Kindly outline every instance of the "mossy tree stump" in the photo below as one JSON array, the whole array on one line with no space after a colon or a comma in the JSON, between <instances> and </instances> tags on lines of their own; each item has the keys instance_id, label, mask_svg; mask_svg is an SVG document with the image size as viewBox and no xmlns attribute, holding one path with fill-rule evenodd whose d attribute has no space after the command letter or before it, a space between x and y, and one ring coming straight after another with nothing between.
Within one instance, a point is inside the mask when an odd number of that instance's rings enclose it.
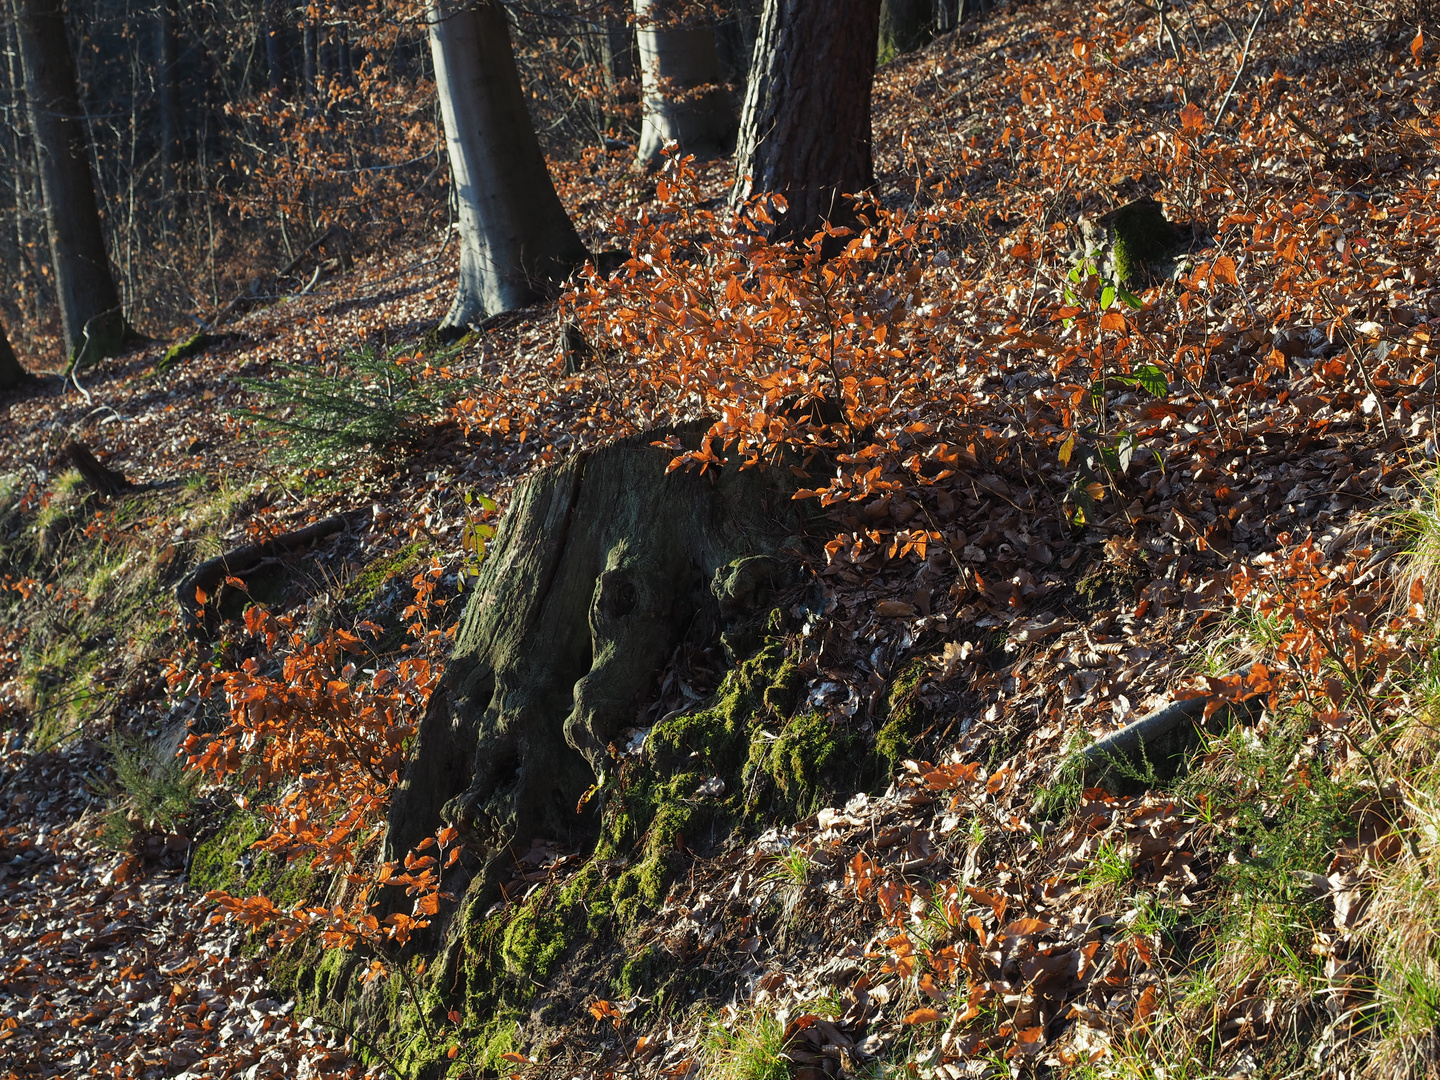
<instances>
[{"instance_id":1,"label":"mossy tree stump","mask_svg":"<svg viewBox=\"0 0 1440 1080\"><path fill-rule=\"evenodd\" d=\"M615 444L543 469L519 486L478 577L462 618L452 658L422 721L411 760L391 806L385 855L396 859L444 824L457 826L476 858L448 888L469 892L461 908L472 908L535 839L576 842L598 829L596 799L581 814L576 808L587 791L612 771L610 742L636 723L638 710L676 644L685 638L714 638L754 607L758 573L796 535L801 519L778 470L666 471L675 451L652 445L654 434Z\"/></svg>"}]
</instances>

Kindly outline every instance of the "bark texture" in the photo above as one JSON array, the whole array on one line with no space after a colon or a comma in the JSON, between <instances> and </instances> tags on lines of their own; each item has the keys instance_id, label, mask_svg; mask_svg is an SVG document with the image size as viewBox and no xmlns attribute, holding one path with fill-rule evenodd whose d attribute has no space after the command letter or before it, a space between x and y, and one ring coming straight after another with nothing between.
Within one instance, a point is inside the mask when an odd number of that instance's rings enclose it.
<instances>
[{"instance_id":1,"label":"bark texture","mask_svg":"<svg viewBox=\"0 0 1440 1080\"><path fill-rule=\"evenodd\" d=\"M30 123L36 144L51 254L58 289L64 334L74 362L81 364L120 352L127 330L106 252L91 168L87 136L78 97L76 70L66 31L62 0L13 0Z\"/></svg>"},{"instance_id":2,"label":"bark texture","mask_svg":"<svg viewBox=\"0 0 1440 1080\"><path fill-rule=\"evenodd\" d=\"M734 145L737 121L725 86L712 25L681 19L673 9L678 5L664 0L634 0L642 82L642 129L636 164L651 169L659 163L665 145L677 141L682 152L705 156L727 153Z\"/></svg>"},{"instance_id":3,"label":"bark texture","mask_svg":"<svg viewBox=\"0 0 1440 1080\"><path fill-rule=\"evenodd\" d=\"M676 645L687 637L714 637L735 610L734 585L755 576L735 572L736 562L775 554L799 526L796 504L766 476L729 469L714 477L666 469L675 451L653 447L647 434L541 470L517 489L461 619L454 653L422 722L412 757L390 811L385 857L399 857L445 822L461 827L471 851L490 852L469 884L471 894L490 888L497 870L537 838L568 841L595 828L593 816L576 813L581 795L609 770L611 741L636 722L638 709Z\"/></svg>"},{"instance_id":4,"label":"bark texture","mask_svg":"<svg viewBox=\"0 0 1440 1080\"><path fill-rule=\"evenodd\" d=\"M748 82L736 155L736 176L732 196L736 204L758 192L783 194L790 208L778 223L777 238L805 237L826 221L849 225L854 209L844 196L867 191L874 186L870 105L877 52L880 0L838 0L823 5L805 0L766 0Z\"/></svg>"},{"instance_id":5,"label":"bark texture","mask_svg":"<svg viewBox=\"0 0 1440 1080\"><path fill-rule=\"evenodd\" d=\"M0 391L10 389L29 381L33 378L20 364L9 342L3 327L0 327Z\"/></svg>"},{"instance_id":6,"label":"bark texture","mask_svg":"<svg viewBox=\"0 0 1440 1080\"><path fill-rule=\"evenodd\" d=\"M933 37L937 27L937 0L882 0L879 29L879 57L882 61L919 48Z\"/></svg>"},{"instance_id":7,"label":"bark texture","mask_svg":"<svg viewBox=\"0 0 1440 1080\"><path fill-rule=\"evenodd\" d=\"M504 9L494 1L432 0L428 10L431 48L459 214L461 257L457 296L440 328L459 331L485 317L525 306L542 297L588 256L557 196L529 116L514 59Z\"/></svg>"}]
</instances>

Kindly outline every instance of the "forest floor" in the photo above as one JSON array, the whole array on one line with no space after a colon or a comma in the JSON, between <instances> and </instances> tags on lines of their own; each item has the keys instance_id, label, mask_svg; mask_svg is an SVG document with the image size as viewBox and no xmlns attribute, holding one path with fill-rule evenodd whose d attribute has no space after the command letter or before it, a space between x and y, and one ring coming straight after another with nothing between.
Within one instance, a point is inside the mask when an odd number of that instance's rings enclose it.
<instances>
[{"instance_id":1,"label":"forest floor","mask_svg":"<svg viewBox=\"0 0 1440 1080\"><path fill-rule=\"evenodd\" d=\"M1440 321L1435 45L1390 8L1222 3L1170 14L1050 1L1011 7L881 68L874 100L882 227L825 270L785 261L718 222L726 162L637 178L620 152L556 166L557 184L592 250L630 249L631 266L555 302L494 319L450 349L424 343L452 297L457 250L443 234L365 254L309 291L235 317L208 347L168 365L160 342L68 380L50 376L0 403L0 1076L352 1076L384 1074L400 1049L299 1013L281 986L286 955L243 927L211 921L205 886L299 902L324 889L302 863L256 851L255 793L180 768L181 742L222 729L228 710L203 677L269 654L240 624L247 598L291 617L310 637L371 622L400 641L418 592L435 587L429 630L454 626L484 535L523 476L580 448L684 418L711 417L737 453L811 449L836 475L813 480L831 515L779 620L807 712L864 744L900 743L893 777L864 791L816 787L806 812L683 856L665 897L624 926L622 948L648 972L594 970L583 946L510 973L528 988L499 1035L459 1014L433 1039L460 1075L729 1077L1076 1075L1422 1075L1440 1060L1440 908L1424 885L1440 870L1440 780L1433 766L1440 693L1430 578L1440 561L1433 326ZM1188 693L1218 705L1199 750L1175 779L1140 763L1107 793L1069 766L1077 749ZM186 633L177 585L203 559L346 512L345 528L204 600L207 635ZM1079 223L1151 193L1180 228L1145 281L1084 250ZM512 928L587 871L586 852L536 850L493 917ZM639 714L669 717L713 693L723 674L678 655ZM841 401L850 424L841 436L784 420L789 394ZM80 441L131 484L112 494L90 490L63 451ZM315 402L348 401L373 423L354 438ZM571 322L591 345L576 359L562 348Z\"/></svg>"}]
</instances>

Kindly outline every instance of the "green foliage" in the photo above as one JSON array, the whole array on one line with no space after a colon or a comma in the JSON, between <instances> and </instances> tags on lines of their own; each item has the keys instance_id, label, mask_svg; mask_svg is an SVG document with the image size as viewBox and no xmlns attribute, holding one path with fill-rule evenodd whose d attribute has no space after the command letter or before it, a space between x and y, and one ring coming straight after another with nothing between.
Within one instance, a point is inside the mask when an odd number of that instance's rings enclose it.
<instances>
[{"instance_id":1,"label":"green foliage","mask_svg":"<svg viewBox=\"0 0 1440 1080\"><path fill-rule=\"evenodd\" d=\"M177 758L161 756L151 744L142 740L117 738L111 742L111 763L114 779L109 789L112 807L105 813L102 841L113 848L124 849L138 836L174 832L194 810L200 775L185 770Z\"/></svg>"},{"instance_id":2,"label":"green foliage","mask_svg":"<svg viewBox=\"0 0 1440 1080\"><path fill-rule=\"evenodd\" d=\"M1135 875L1129 858L1122 850L1107 840L1102 842L1092 859L1090 865L1081 871L1080 880L1085 886L1094 888L1117 889L1130 882Z\"/></svg>"},{"instance_id":3,"label":"green foliage","mask_svg":"<svg viewBox=\"0 0 1440 1080\"><path fill-rule=\"evenodd\" d=\"M1323 762L1314 758L1313 717L1302 711L1260 729L1236 724L1224 736L1211 740L1201 761L1177 786L1177 794L1215 828L1218 888L1215 901L1197 916L1205 932L1204 945L1196 951L1196 970L1211 969L1223 984L1257 975L1276 993L1315 993L1323 980L1322 963L1311 948L1317 932L1331 921L1325 898L1310 885L1326 871L1340 844L1356 835L1356 807L1364 794L1361 785L1351 780L1337 781Z\"/></svg>"},{"instance_id":4,"label":"green foliage","mask_svg":"<svg viewBox=\"0 0 1440 1080\"><path fill-rule=\"evenodd\" d=\"M710 1018L702 1043L702 1050L706 1064L704 1075L713 1080L788 1080L790 1075L789 1062L783 1055L784 1027L774 1014L762 1009L742 1017L731 1017L729 1022L719 1015Z\"/></svg>"},{"instance_id":5,"label":"green foliage","mask_svg":"<svg viewBox=\"0 0 1440 1080\"><path fill-rule=\"evenodd\" d=\"M445 404L471 389L473 381L449 377L436 367L451 355L445 352L427 361L419 355L394 348L383 353L366 348L347 352L341 361L323 370L292 365L277 365L281 374L269 378L241 380L244 386L261 398L261 405L239 411L264 430L282 436L280 454L287 461L313 464L342 462L360 451L389 451L418 442Z\"/></svg>"}]
</instances>

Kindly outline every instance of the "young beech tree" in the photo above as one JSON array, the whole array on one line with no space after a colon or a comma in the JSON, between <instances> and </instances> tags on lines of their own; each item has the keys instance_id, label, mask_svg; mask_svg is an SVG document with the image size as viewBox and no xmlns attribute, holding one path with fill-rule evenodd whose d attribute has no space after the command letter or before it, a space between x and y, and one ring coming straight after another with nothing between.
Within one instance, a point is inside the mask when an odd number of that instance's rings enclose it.
<instances>
[{"instance_id":1,"label":"young beech tree","mask_svg":"<svg viewBox=\"0 0 1440 1080\"><path fill-rule=\"evenodd\" d=\"M127 331L106 250L96 198L85 125L79 102L75 62L69 46L62 0L13 0L30 124L37 150L49 243L60 302L64 337L75 361L89 362L121 351Z\"/></svg>"},{"instance_id":2,"label":"young beech tree","mask_svg":"<svg viewBox=\"0 0 1440 1080\"><path fill-rule=\"evenodd\" d=\"M664 145L673 141L686 153L712 155L728 152L734 142L737 121L726 91L712 24L680 11L678 0L634 0L642 82L642 128L637 163L648 168L658 165Z\"/></svg>"},{"instance_id":3,"label":"young beech tree","mask_svg":"<svg viewBox=\"0 0 1440 1080\"><path fill-rule=\"evenodd\" d=\"M456 332L486 316L527 306L586 259L587 252L556 194L529 116L513 54L505 12L496 0L431 0L427 10L431 49L459 215L461 257L458 292L440 330Z\"/></svg>"},{"instance_id":4,"label":"young beech tree","mask_svg":"<svg viewBox=\"0 0 1440 1080\"><path fill-rule=\"evenodd\" d=\"M826 221L848 224L854 212L843 196L867 190L874 184L870 106L877 51L880 0L837 0L824 4L806 0L765 0L748 82L735 161L736 176L732 197L737 204L758 191L782 194L790 207L777 223L776 238L805 237Z\"/></svg>"}]
</instances>

